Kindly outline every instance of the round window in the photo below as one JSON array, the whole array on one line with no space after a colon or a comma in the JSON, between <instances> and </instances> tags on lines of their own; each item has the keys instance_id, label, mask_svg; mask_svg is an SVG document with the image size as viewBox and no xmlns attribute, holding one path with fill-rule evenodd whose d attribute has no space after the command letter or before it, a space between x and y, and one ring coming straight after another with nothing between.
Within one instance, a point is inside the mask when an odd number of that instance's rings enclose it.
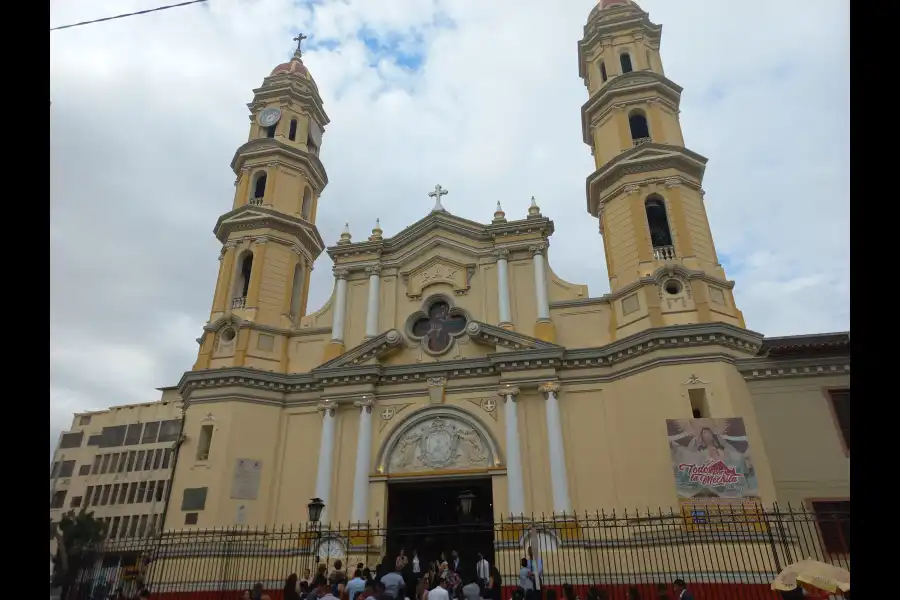
<instances>
[{"instance_id":1,"label":"round window","mask_svg":"<svg viewBox=\"0 0 900 600\"><path fill-rule=\"evenodd\" d=\"M234 329L229 327L221 332L220 336L223 341L227 342L231 342L236 337L236 333Z\"/></svg>"},{"instance_id":2,"label":"round window","mask_svg":"<svg viewBox=\"0 0 900 600\"><path fill-rule=\"evenodd\" d=\"M678 295L682 290L682 284L678 280L674 279L670 279L665 282L663 287L666 292L670 295Z\"/></svg>"}]
</instances>

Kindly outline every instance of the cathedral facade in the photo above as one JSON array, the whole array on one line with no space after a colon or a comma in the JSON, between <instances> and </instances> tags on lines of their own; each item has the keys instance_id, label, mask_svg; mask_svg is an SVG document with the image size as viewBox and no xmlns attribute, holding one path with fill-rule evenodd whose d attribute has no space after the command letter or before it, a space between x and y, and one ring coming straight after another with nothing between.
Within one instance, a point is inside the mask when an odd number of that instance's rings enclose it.
<instances>
[{"instance_id":1,"label":"cathedral facade","mask_svg":"<svg viewBox=\"0 0 900 600\"><path fill-rule=\"evenodd\" d=\"M849 433L842 439L841 410L828 394L849 389L849 333L770 339L747 327L717 254L704 205L703 176L707 159L685 146L679 120L680 87L664 75L660 53L661 28L633 1L603 0L590 14L578 47L579 71L589 94L582 109L583 139L592 149L596 169L586 180L586 211L597 220L610 282L609 294L592 297L585 286L558 278L548 257L555 224L534 201L522 215L508 215L498 206L490 223L460 219L444 208L444 188L435 186L431 212L392 237L377 227L361 241L346 231L328 247L316 228L317 201L329 181L319 154L329 117L299 47L291 61L276 67L253 94L249 140L235 151L232 167L237 177L233 206L215 224L222 251L210 317L201 334L197 362L177 385L185 411L165 530L251 525L270 527L305 522L310 497L324 501L323 522L388 523L407 489L452 485L486 496L494 517L674 506L687 502L672 473L680 435L691 427L706 428L752 452L741 467L754 478L751 491L737 500L766 503L849 497ZM311 267L323 251L333 260L334 292L324 306L312 311L307 305ZM800 449L794 430L798 417L826 429ZM810 461L819 461L812 475L797 474Z\"/></svg>"}]
</instances>

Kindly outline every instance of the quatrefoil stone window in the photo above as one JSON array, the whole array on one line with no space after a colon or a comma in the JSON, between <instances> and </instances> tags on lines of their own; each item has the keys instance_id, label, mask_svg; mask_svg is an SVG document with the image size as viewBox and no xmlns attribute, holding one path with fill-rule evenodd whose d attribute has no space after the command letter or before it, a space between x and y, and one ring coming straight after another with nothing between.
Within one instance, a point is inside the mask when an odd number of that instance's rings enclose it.
<instances>
[{"instance_id":1,"label":"quatrefoil stone window","mask_svg":"<svg viewBox=\"0 0 900 600\"><path fill-rule=\"evenodd\" d=\"M452 347L454 339L464 332L468 320L464 313L461 309L451 307L449 303L441 298L428 304L427 309L412 315L411 325L409 329L410 336L421 342L425 350L432 354L441 354L448 351Z\"/></svg>"}]
</instances>

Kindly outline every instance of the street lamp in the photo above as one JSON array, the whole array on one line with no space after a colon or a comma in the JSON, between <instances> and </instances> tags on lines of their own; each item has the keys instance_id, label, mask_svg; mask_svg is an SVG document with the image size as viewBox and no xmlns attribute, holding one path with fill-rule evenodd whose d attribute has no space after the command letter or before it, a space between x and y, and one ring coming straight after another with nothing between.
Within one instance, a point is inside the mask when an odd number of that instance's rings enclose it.
<instances>
[{"instance_id":1,"label":"street lamp","mask_svg":"<svg viewBox=\"0 0 900 600\"><path fill-rule=\"evenodd\" d=\"M464 517L470 517L473 503L476 497L470 490L466 490L459 494L458 498L460 505L461 511Z\"/></svg>"},{"instance_id":2,"label":"street lamp","mask_svg":"<svg viewBox=\"0 0 900 600\"><path fill-rule=\"evenodd\" d=\"M311 499L307 506L308 512L308 520L315 529L315 533L312 556L314 557L314 562L312 566L312 571L317 567L318 557L319 542L321 534L319 523L325 504L321 498L316 497Z\"/></svg>"}]
</instances>

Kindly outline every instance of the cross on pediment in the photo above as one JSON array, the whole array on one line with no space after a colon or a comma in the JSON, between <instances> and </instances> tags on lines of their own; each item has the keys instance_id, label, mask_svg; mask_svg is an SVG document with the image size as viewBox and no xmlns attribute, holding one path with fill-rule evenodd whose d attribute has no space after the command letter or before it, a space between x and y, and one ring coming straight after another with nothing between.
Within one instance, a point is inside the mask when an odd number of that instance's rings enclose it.
<instances>
[{"instance_id":1,"label":"cross on pediment","mask_svg":"<svg viewBox=\"0 0 900 600\"><path fill-rule=\"evenodd\" d=\"M431 212L446 212L446 209L442 205L441 198L449 193L448 190L444 189L441 185L436 185L434 191L428 193L429 197L435 198L435 205Z\"/></svg>"},{"instance_id":2,"label":"cross on pediment","mask_svg":"<svg viewBox=\"0 0 900 600\"><path fill-rule=\"evenodd\" d=\"M447 350L452 342L452 336L460 333L466 328L466 317L459 315L449 315L450 307L446 302L436 302L428 309L428 317L420 319L413 324L412 329L413 335L422 338L430 351L437 353Z\"/></svg>"}]
</instances>

